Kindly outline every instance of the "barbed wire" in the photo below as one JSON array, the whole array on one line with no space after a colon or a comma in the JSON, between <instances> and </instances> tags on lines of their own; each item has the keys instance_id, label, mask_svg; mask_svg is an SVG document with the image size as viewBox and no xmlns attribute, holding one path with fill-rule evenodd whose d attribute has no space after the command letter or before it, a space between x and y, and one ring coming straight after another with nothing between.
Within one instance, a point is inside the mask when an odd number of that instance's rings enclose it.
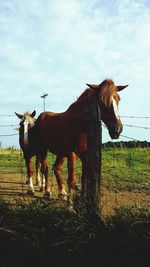
<instances>
[{"instance_id":1,"label":"barbed wire","mask_svg":"<svg viewBox=\"0 0 150 267\"><path fill-rule=\"evenodd\" d=\"M141 126L128 124L123 124L123 126L128 127L139 128L143 129L150 130L150 127L145 126ZM0 124L0 127L19 127L19 124ZM103 123L101 124L106 128L107 128Z\"/></svg>"},{"instance_id":2,"label":"barbed wire","mask_svg":"<svg viewBox=\"0 0 150 267\"><path fill-rule=\"evenodd\" d=\"M133 125L124 124L122 125L126 127L130 127L133 128L131 127L136 128L143 129L150 130L150 127L141 126Z\"/></svg>"},{"instance_id":3,"label":"barbed wire","mask_svg":"<svg viewBox=\"0 0 150 267\"><path fill-rule=\"evenodd\" d=\"M120 137L123 137L137 142L141 140L139 140L135 139L135 138L124 135L121 134Z\"/></svg>"},{"instance_id":4,"label":"barbed wire","mask_svg":"<svg viewBox=\"0 0 150 267\"><path fill-rule=\"evenodd\" d=\"M128 136L122 135L119 136L122 137L132 140L137 141L135 142L140 141L136 139ZM107 128L105 125L105 124L102 123L102 125L106 130ZM112 140L113 140L113 139L112 138Z\"/></svg>"},{"instance_id":5,"label":"barbed wire","mask_svg":"<svg viewBox=\"0 0 150 267\"><path fill-rule=\"evenodd\" d=\"M10 117L14 116L15 117L17 115L9 114L4 114L0 115L0 117Z\"/></svg>"},{"instance_id":6,"label":"barbed wire","mask_svg":"<svg viewBox=\"0 0 150 267\"><path fill-rule=\"evenodd\" d=\"M145 204L147 207L148 199L148 194L146 199L145 197L146 191L143 190L142 184L140 189L137 185L143 178L142 177L137 177L137 181L131 179L132 177L133 176L127 177L124 172L123 174L121 167L118 174L117 163L118 158L117 157L116 151L114 148L113 152L114 156L113 166L113 170L111 173L112 178L114 183L114 187L109 187L109 183L103 183L103 179L102 178L102 185L105 190L102 194L103 194L103 198L101 198L101 204L102 204L104 208L109 208L113 210L120 205L120 198L122 198L122 203L130 202L134 203L135 208L137 203L144 206ZM19 187L13 187L13 189L10 185L10 194L12 195L15 193L11 191L13 190L19 190L19 194L23 199L26 195L26 193L27 187L25 183L26 172L26 168L24 164L24 159L22 153L21 151L20 154L20 166L18 166L18 173L20 173L21 179ZM49 181L49 183L52 193L56 194L58 185L56 182L56 178L54 177L52 173L51 173ZM13 177L15 172L13 170L11 171L7 169L7 173L5 174L1 169L0 174L2 174L1 179L3 178L2 183L3 184L5 184L5 180L7 177L7 182L8 184L8 179L7 175L12 173ZM105 169L103 169L103 177L104 178L108 180L108 176L109 172L108 171L107 173ZM126 194L126 190L125 189L121 189L120 184L124 183L128 189L127 191L131 194ZM3 187L3 195L7 194L8 188ZM82 171L80 166L79 165L77 169L81 170L81 173L79 175L80 177L82 172ZM140 198L138 194L143 194L144 198ZM138 172L142 175L144 171L140 170ZM109 209L104 212L109 215ZM130 169L131 175L134 175L132 174L134 170ZM39 189L35 187L35 191L36 193ZM54 162L54 158L52 158L51 166L52 164L53 166L52 162ZM110 200L110 192L112 193L111 198L111 203ZM148 176L149 170L146 170ZM129 183L130 183L129 186L125 184ZM65 173L64 177L67 176ZM119 158L120 160L120 155Z\"/></svg>"},{"instance_id":7,"label":"barbed wire","mask_svg":"<svg viewBox=\"0 0 150 267\"><path fill-rule=\"evenodd\" d=\"M127 115L120 115L119 117L123 118L138 119L150 119L150 116L141 116ZM11 114L1 114L0 117L16 117L15 113L14 115L12 114ZM65 115L68 116L77 116L75 115Z\"/></svg>"},{"instance_id":8,"label":"barbed wire","mask_svg":"<svg viewBox=\"0 0 150 267\"><path fill-rule=\"evenodd\" d=\"M5 137L16 136L20 134L18 133L16 134L4 134L0 135L0 137Z\"/></svg>"},{"instance_id":9,"label":"barbed wire","mask_svg":"<svg viewBox=\"0 0 150 267\"><path fill-rule=\"evenodd\" d=\"M119 116L122 118L129 118L134 119L132 118L139 119L150 119L150 116Z\"/></svg>"},{"instance_id":10,"label":"barbed wire","mask_svg":"<svg viewBox=\"0 0 150 267\"><path fill-rule=\"evenodd\" d=\"M17 124L8 124L10 125L6 124L8 125L3 124L3 126L1 123L0 127L17 127L19 125Z\"/></svg>"},{"instance_id":11,"label":"barbed wire","mask_svg":"<svg viewBox=\"0 0 150 267\"><path fill-rule=\"evenodd\" d=\"M18 133L14 134L4 134L0 135L0 137L6 137L17 136L20 134ZM120 137L123 137L137 142L139 141L140 143L140 140L127 136L123 135L120 135Z\"/></svg>"},{"instance_id":12,"label":"barbed wire","mask_svg":"<svg viewBox=\"0 0 150 267\"><path fill-rule=\"evenodd\" d=\"M112 177L116 185L116 189L120 181L114 178L118 177L119 173L118 175L117 163L118 157L117 159L117 154L115 154L115 149L113 148L114 172L112 172ZM140 119L145 120L150 119L150 116L134 116L124 115L119 117L126 119ZM23 176L25 171L23 163L22 153L20 151L20 167L21 181L23 181ZM150 130L150 127L144 126L140 126L128 124L123 124L123 126L127 127L143 129L148 130ZM8 134L0 134L0 137L17 136L20 134L18 133L12 133ZM1 124L0 127L18 127L18 125L14 124L11 123L11 124ZM138 140L132 137L124 135L120 135L120 137L123 137L128 139L129 140L133 140L137 142ZM0 115L0 117L16 117L16 115L14 114L3 114L5 115ZM66 115L66 117L69 117L76 118L81 116L74 114L76 115L70 116ZM117 203L118 200L117 199L116 194L115 196L115 202ZM23 194L23 189L24 185L22 182L22 196ZM134 161L137 161L141 163L142 162L134 158ZM132 183L136 183L135 182L131 180L130 182ZM125 183L125 178L123 174L124 180L123 180ZM54 186L54 183L52 183L51 186ZM140 170L141 175L142 174L142 170ZM122 169L120 169L120 172L122 172ZM2 123L4 122L4 118L3 121ZM124 160L126 159L125 157ZM105 128L107 128L106 126ZM121 158L123 158L122 156ZM142 163L144 163L143 161ZM127 181L128 183L128 180ZM129 199L129 196L128 197Z\"/></svg>"},{"instance_id":13,"label":"barbed wire","mask_svg":"<svg viewBox=\"0 0 150 267\"><path fill-rule=\"evenodd\" d=\"M137 142L141 142L141 140L135 139L135 138L124 135L120 135L120 137L126 138ZM0 135L0 137L6 137L17 136L20 134L18 133L14 134L4 134Z\"/></svg>"}]
</instances>

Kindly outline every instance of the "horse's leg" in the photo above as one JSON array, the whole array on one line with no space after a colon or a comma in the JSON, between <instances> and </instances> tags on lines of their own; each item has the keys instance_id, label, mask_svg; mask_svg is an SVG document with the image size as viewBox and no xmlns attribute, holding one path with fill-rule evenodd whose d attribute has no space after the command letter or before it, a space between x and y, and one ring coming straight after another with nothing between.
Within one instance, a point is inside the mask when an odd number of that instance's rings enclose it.
<instances>
[{"instance_id":1,"label":"horse's leg","mask_svg":"<svg viewBox=\"0 0 150 267\"><path fill-rule=\"evenodd\" d=\"M75 189L76 187L76 175L75 170L76 166L77 156L74 152L73 152L69 153L69 154L67 158L68 170L68 186L69 190L71 189Z\"/></svg>"},{"instance_id":2,"label":"horse's leg","mask_svg":"<svg viewBox=\"0 0 150 267\"><path fill-rule=\"evenodd\" d=\"M75 190L77 189L76 180L75 168L76 168L77 155L73 152L72 152L68 155L67 159L68 169L68 196L67 200L69 208L72 210L73 208L73 200L75 197Z\"/></svg>"},{"instance_id":3,"label":"horse's leg","mask_svg":"<svg viewBox=\"0 0 150 267\"><path fill-rule=\"evenodd\" d=\"M87 184L85 183L87 183L86 178L86 167L85 163L86 161L84 153L80 158L82 163L82 168L81 183L81 188L82 196L85 197L87 188Z\"/></svg>"},{"instance_id":4,"label":"horse's leg","mask_svg":"<svg viewBox=\"0 0 150 267\"><path fill-rule=\"evenodd\" d=\"M25 158L26 165L27 169L28 181L29 187L27 191L27 194L31 196L34 196L34 188L32 179L33 175L33 170L32 161L30 156L24 156Z\"/></svg>"},{"instance_id":5,"label":"horse's leg","mask_svg":"<svg viewBox=\"0 0 150 267\"><path fill-rule=\"evenodd\" d=\"M65 189L65 186L61 173L62 166L65 160L65 157L59 156L58 155L53 166L53 170L56 177L57 182L58 186L58 192L59 190L58 197L59 198L66 199L67 193Z\"/></svg>"},{"instance_id":6,"label":"horse's leg","mask_svg":"<svg viewBox=\"0 0 150 267\"><path fill-rule=\"evenodd\" d=\"M40 189L40 190L42 193L45 189L45 175L42 171L42 167L41 169L42 175L42 179ZM47 174L48 172L48 166L45 167L45 169L47 170ZM48 174L46 175L48 176ZM47 179L47 181L48 181L48 180Z\"/></svg>"},{"instance_id":7,"label":"horse's leg","mask_svg":"<svg viewBox=\"0 0 150 267\"><path fill-rule=\"evenodd\" d=\"M41 164L40 159L37 155L36 158L36 185L40 187L41 189L41 183L40 170Z\"/></svg>"},{"instance_id":8,"label":"horse's leg","mask_svg":"<svg viewBox=\"0 0 150 267\"><path fill-rule=\"evenodd\" d=\"M41 169L43 178L42 180L45 178L45 190L44 197L47 198L51 198L51 194L48 182L48 168L46 160L47 158L47 150L46 152L42 154L40 158L41 158ZM42 181L42 183L43 185L44 181Z\"/></svg>"},{"instance_id":9,"label":"horse's leg","mask_svg":"<svg viewBox=\"0 0 150 267\"><path fill-rule=\"evenodd\" d=\"M48 177L48 167L46 162L45 163L44 161L42 166L41 161L40 159L41 171L42 177L40 185L40 190L42 193L45 189L45 177ZM47 182L48 184L48 178L46 178ZM46 159L44 160L46 161ZM42 169L43 167L43 171Z\"/></svg>"}]
</instances>

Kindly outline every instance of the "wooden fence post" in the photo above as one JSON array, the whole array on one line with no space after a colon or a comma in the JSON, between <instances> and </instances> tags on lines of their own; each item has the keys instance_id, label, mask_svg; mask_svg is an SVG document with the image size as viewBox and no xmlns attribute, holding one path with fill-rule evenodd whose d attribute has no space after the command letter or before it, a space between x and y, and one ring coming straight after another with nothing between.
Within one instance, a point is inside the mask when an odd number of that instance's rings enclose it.
<instances>
[{"instance_id":1,"label":"wooden fence post","mask_svg":"<svg viewBox=\"0 0 150 267\"><path fill-rule=\"evenodd\" d=\"M82 157L83 177L83 183L85 183L83 187L84 189L83 195L85 196L86 207L88 215L92 216L96 214L98 215L100 211L99 204L100 206L100 194L101 172L101 144L102 134L101 123L100 110L97 101L93 99L87 99L84 106L85 122L88 139L87 143L88 147L87 150Z\"/></svg>"}]
</instances>

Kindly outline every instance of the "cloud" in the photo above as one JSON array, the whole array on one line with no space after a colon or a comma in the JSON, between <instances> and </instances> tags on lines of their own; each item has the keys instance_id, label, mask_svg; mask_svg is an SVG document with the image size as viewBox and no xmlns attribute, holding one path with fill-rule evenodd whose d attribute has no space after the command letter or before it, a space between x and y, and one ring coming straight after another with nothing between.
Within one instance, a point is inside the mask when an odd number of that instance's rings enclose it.
<instances>
[{"instance_id":1,"label":"cloud","mask_svg":"<svg viewBox=\"0 0 150 267\"><path fill-rule=\"evenodd\" d=\"M143 0L112 0L108 1L104 0L59 0L55 1L41 0L22 1L18 0L7 0L5 1L0 1L0 34L1 38L0 47L0 70L1 76L0 80L1 114L6 112L11 113L17 110L21 112L27 110L36 108L39 114L42 110L42 104L40 96L45 90L48 94L46 103L48 108L55 111L63 111L73 102L75 97L80 95L86 86L85 83L98 83L107 78L113 78L117 84L131 84L127 91L122 93L122 100L120 106L120 112L123 114L135 114L139 113L139 103L144 103L143 107L140 111L142 116L148 112L149 101L147 96L150 80L149 75L150 63L148 58L150 42L150 19L149 15L150 9L149 1Z\"/></svg>"}]
</instances>

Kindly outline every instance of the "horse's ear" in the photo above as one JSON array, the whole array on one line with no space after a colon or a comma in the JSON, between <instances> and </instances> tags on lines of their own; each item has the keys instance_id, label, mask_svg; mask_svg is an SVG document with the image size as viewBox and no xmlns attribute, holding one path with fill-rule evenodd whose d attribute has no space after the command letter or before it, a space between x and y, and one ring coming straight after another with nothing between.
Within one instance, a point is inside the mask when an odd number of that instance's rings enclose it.
<instances>
[{"instance_id":1,"label":"horse's ear","mask_svg":"<svg viewBox=\"0 0 150 267\"><path fill-rule=\"evenodd\" d=\"M99 86L96 84L90 84L86 83L86 85L92 89L95 89Z\"/></svg>"},{"instance_id":2,"label":"horse's ear","mask_svg":"<svg viewBox=\"0 0 150 267\"><path fill-rule=\"evenodd\" d=\"M32 119L36 114L36 111L34 110L31 114Z\"/></svg>"},{"instance_id":3,"label":"horse's ear","mask_svg":"<svg viewBox=\"0 0 150 267\"><path fill-rule=\"evenodd\" d=\"M117 91L120 91L126 88L128 85L124 85L126 86L117 86Z\"/></svg>"},{"instance_id":4,"label":"horse's ear","mask_svg":"<svg viewBox=\"0 0 150 267\"><path fill-rule=\"evenodd\" d=\"M18 113L14 112L19 119L23 119L23 115L22 115Z\"/></svg>"}]
</instances>

